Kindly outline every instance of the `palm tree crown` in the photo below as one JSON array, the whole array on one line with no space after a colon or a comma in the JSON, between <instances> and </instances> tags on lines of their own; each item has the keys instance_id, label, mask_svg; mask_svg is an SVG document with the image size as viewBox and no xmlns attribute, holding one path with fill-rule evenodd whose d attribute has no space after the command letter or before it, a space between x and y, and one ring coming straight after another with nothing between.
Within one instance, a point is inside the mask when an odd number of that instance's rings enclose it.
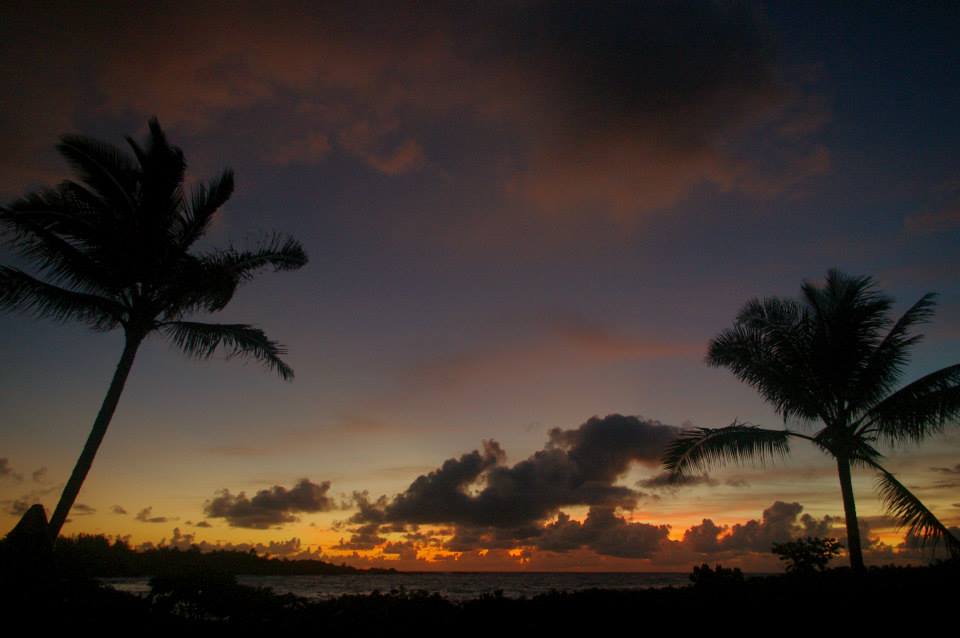
<instances>
[{"instance_id":1,"label":"palm tree crown","mask_svg":"<svg viewBox=\"0 0 960 638\"><path fill-rule=\"evenodd\" d=\"M943 542L954 556L960 553L960 542L896 477L881 466L882 454L875 448L878 443L894 446L908 442L918 442L940 431L960 414L960 364L949 366L896 389L912 348L922 337L911 330L932 317L936 295L926 294L894 322L889 315L894 301L876 290L870 277L852 277L831 269L823 286L804 283L800 300L776 298L752 299L745 304L732 326L710 341L707 364L729 368L738 378L756 388L786 421L808 426L818 422L824 426L812 435L789 430L769 430L736 422L725 428L684 431L669 447L662 462L675 477L729 461L763 460L788 454L790 438L805 439L836 459L846 518L848 550L853 568L863 568L862 553L850 472L851 464L876 471L879 491L887 510L922 541Z\"/></svg>"},{"instance_id":2,"label":"palm tree crown","mask_svg":"<svg viewBox=\"0 0 960 638\"><path fill-rule=\"evenodd\" d=\"M229 356L245 356L261 361L285 379L292 379L293 371L281 358L284 348L267 337L262 330L246 324L214 324L186 320L193 313L220 311L229 303L239 285L267 266L279 271L298 269L308 261L302 246L294 239L275 235L251 249L196 250L196 245L233 191L234 181L231 170L187 193L184 188L185 160L181 150L169 144L157 120L150 120L148 138L143 146L127 137L132 154L110 144L77 135L63 136L58 147L78 178L26 195L0 210L0 228L14 249L39 272L36 277L14 267L0 266L0 308L63 321L80 321L101 332L122 327L125 337L124 351L90 437L49 525L55 540L91 463L114 410L139 345L148 334L161 332L190 357L206 358L221 349Z\"/></svg>"}]
</instances>

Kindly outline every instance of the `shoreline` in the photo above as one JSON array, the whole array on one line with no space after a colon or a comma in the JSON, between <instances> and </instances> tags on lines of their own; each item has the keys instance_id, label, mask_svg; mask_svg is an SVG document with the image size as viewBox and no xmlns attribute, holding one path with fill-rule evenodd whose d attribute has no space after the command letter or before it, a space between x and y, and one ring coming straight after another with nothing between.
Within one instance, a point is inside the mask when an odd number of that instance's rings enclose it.
<instances>
[{"instance_id":1,"label":"shoreline","mask_svg":"<svg viewBox=\"0 0 960 638\"><path fill-rule=\"evenodd\" d=\"M732 570L700 571L698 579L679 587L623 589L586 589L574 592L553 591L514 599L495 591L464 600L451 600L436 593L413 590L397 590L313 600L241 584L231 575L203 573L152 578L150 594L142 597L118 591L87 577L50 574L44 579L12 578L5 574L0 600L19 613L75 626L121 629L136 623L155 629L244 629L256 627L278 630L381 631L402 628L429 635L471 632L493 627L511 627L542 631L589 630L598 624L613 626L626 613L658 626L682 626L714 627L728 619L744 623L789 621L804 602L820 606L824 621L860 629L868 626L884 629L890 620L862 617L862 611L884 604L896 604L898 608L953 609L960 565L956 560L925 567L872 567L860 574L844 567L802 575L780 575L745 578ZM838 605L858 613L837 619L832 615Z\"/></svg>"}]
</instances>

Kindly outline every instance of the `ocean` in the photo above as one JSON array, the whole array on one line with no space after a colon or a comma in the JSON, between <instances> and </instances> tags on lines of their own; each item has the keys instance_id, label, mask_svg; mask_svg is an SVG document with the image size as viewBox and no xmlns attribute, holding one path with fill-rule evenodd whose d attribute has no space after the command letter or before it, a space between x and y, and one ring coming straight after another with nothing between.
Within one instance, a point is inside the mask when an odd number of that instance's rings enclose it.
<instances>
[{"instance_id":1,"label":"ocean","mask_svg":"<svg viewBox=\"0 0 960 638\"><path fill-rule=\"evenodd\" d=\"M552 591L575 591L595 588L612 589L635 589L690 585L688 573L459 573L413 573L288 576L239 576L238 581L244 585L270 588L277 594L291 593L305 598L324 599L344 595L369 594L376 591L385 594L394 591L424 591L438 594L452 600L465 600L501 591L503 596L514 598L529 597ZM103 582L117 589L138 594L149 593L149 577L132 578L103 578Z\"/></svg>"}]
</instances>

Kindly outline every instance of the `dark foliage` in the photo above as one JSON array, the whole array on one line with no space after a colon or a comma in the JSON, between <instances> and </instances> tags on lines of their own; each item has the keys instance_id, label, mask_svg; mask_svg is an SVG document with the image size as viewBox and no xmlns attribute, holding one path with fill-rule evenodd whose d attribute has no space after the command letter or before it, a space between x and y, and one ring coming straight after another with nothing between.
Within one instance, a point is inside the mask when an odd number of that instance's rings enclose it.
<instances>
[{"instance_id":1,"label":"dark foliage","mask_svg":"<svg viewBox=\"0 0 960 638\"><path fill-rule=\"evenodd\" d=\"M739 568L725 568L719 564L713 569L707 564L705 563L700 566L694 566L689 578L695 587L711 587L735 585L744 583L744 576L742 572Z\"/></svg>"},{"instance_id":2,"label":"dark foliage","mask_svg":"<svg viewBox=\"0 0 960 638\"><path fill-rule=\"evenodd\" d=\"M159 577L152 580L152 593L143 597L122 593L83 578L53 578L33 587L3 579L0 598L21 616L43 619L44 627L95 628L101 632L127 632L140 627L156 631L186 630L191 633L227 631L245 633L256 630L321 634L360 635L411 632L426 636L479 635L510 628L510 632L558 633L612 631L629 620L647 631L714 630L728 621L765 629L780 627L796 621L792 610L798 601L808 599L813 591L820 600L840 600L856 609L874 609L881 599L900 609L950 610L955 598L955 582L960 573L960 563L953 561L926 567L874 567L860 573L846 568L799 574L738 579L738 571L702 566L694 571L708 579L687 587L639 590L592 590L548 593L528 598L511 599L493 594L458 603L423 591L397 591L315 600L275 594L266 589L241 586L229 575L209 573ZM882 613L836 615L830 618L831 630L891 631L909 620Z\"/></svg>"},{"instance_id":3,"label":"dark foliage","mask_svg":"<svg viewBox=\"0 0 960 638\"><path fill-rule=\"evenodd\" d=\"M770 430L734 421L731 426L715 429L699 428L683 431L664 453L663 466L675 480L725 463L764 462L788 455L792 439L805 440L836 460L847 526L847 543L852 568L864 569L850 468L859 467L877 472L879 492L888 511L909 534L934 547L941 542L955 559L960 557L960 540L908 489L880 464L883 458L876 446L919 442L955 424L960 414L960 364L949 366L897 388L913 348L922 338L915 327L932 319L936 294L924 295L896 320L891 316L894 300L878 291L871 277L854 277L831 269L822 285L804 282L799 300L776 298L750 299L739 312L732 327L721 332L708 344L707 364L729 369L742 381L754 387L785 421L807 429L817 422L823 427L808 435L792 429Z\"/></svg>"},{"instance_id":4,"label":"dark foliage","mask_svg":"<svg viewBox=\"0 0 960 638\"><path fill-rule=\"evenodd\" d=\"M786 572L793 574L804 574L816 571L824 571L831 560L840 554L843 546L836 538L809 537L782 543L773 543L772 552L778 555L780 559L786 562Z\"/></svg>"},{"instance_id":5,"label":"dark foliage","mask_svg":"<svg viewBox=\"0 0 960 638\"><path fill-rule=\"evenodd\" d=\"M190 190L186 186L186 162L182 150L170 143L156 118L149 122L149 134L142 144L127 137L129 151L99 140L77 135L63 135L57 149L73 170L74 179L27 194L0 209L0 237L34 272L0 264L0 309L63 322L81 322L98 331L123 330L124 349L90 433L48 525L50 539L56 540L80 491L113 416L140 345L150 335L163 334L188 356L204 360L217 353L259 361L285 379L293 379L293 370L282 358L287 349L253 325L207 323L190 320L194 315L217 313L227 306L240 286L268 267L276 271L296 270L308 262L305 250L294 238L274 235L256 245L241 249L233 246L217 250L202 247L200 241L234 191L234 176L231 170Z\"/></svg>"},{"instance_id":6,"label":"dark foliage","mask_svg":"<svg viewBox=\"0 0 960 638\"><path fill-rule=\"evenodd\" d=\"M391 573L392 569L363 570L344 565L336 565L325 561L306 559L293 560L261 557L252 552L222 550L202 553L197 547L187 550L164 547L141 551L133 549L121 540L112 541L103 535L79 535L59 539L54 551L54 560L59 569L66 573L95 577L150 576L177 576L203 574L242 575L311 575L365 573Z\"/></svg>"}]
</instances>

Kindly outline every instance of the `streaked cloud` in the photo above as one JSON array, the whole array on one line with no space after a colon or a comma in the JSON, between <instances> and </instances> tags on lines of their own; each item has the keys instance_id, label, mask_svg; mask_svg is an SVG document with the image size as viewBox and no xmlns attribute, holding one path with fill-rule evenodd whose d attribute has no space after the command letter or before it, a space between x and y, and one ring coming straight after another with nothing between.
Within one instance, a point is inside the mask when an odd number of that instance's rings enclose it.
<instances>
[{"instance_id":1,"label":"streaked cloud","mask_svg":"<svg viewBox=\"0 0 960 638\"><path fill-rule=\"evenodd\" d=\"M158 115L166 125L195 135L226 134L239 123L265 164L308 164L343 157L389 177L413 173L449 150L433 147L432 125L457 120L506 141L494 161L503 167L492 186L536 220L600 215L628 225L677 203L702 184L767 196L829 169L829 152L816 138L831 112L814 92L787 77L776 54L776 41L760 8L748 3L650 3L591 6L543 1L512 6L360 3L287 4L280 10L251 2L232 3L229 21L213 5L173 6L161 11L138 5L112 5L109 12L89 12L70 6L59 7L56 19L23 6L8 14L3 37L35 66L30 75L9 68L3 77L17 106L7 110L3 132L31 131L30 137L14 136L13 154L0 170L4 187L16 190L50 169L37 162L40 149L88 113ZM755 162L757 140L769 140L765 162ZM467 146L457 150L462 155L484 150ZM66 35L84 32L83 44Z\"/></svg>"},{"instance_id":2,"label":"streaked cloud","mask_svg":"<svg viewBox=\"0 0 960 638\"><path fill-rule=\"evenodd\" d=\"M934 212L918 213L907 216L904 221L904 227L906 231L916 233L929 233L946 231L960 227L960 205L946 208Z\"/></svg>"},{"instance_id":3,"label":"streaked cloud","mask_svg":"<svg viewBox=\"0 0 960 638\"><path fill-rule=\"evenodd\" d=\"M146 523L166 523L177 519L165 516L157 516L153 515L153 506L148 506L139 511L134 518L138 521Z\"/></svg>"},{"instance_id":4,"label":"streaked cloud","mask_svg":"<svg viewBox=\"0 0 960 638\"><path fill-rule=\"evenodd\" d=\"M22 474L13 470L7 458L0 458L0 479L5 479L17 483L21 482L23 478Z\"/></svg>"}]
</instances>

